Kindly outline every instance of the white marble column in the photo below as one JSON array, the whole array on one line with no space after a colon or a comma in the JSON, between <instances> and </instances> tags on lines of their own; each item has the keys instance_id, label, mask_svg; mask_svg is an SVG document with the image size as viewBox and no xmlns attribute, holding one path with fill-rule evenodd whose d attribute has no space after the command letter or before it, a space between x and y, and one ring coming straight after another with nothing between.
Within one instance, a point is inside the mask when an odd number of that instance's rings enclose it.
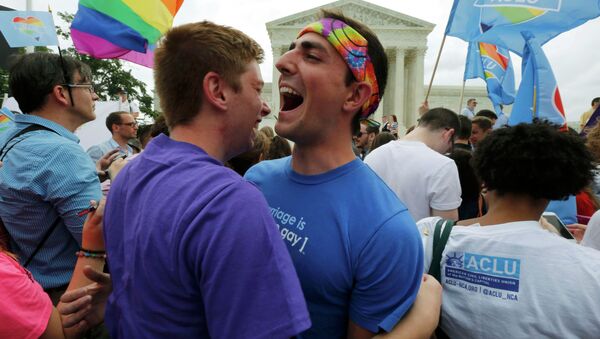
<instances>
[{"instance_id":1,"label":"white marble column","mask_svg":"<svg viewBox=\"0 0 600 339\"><path fill-rule=\"evenodd\" d=\"M282 46L275 46L272 51L273 53L273 62L272 81L272 85L271 89L272 93L271 108L274 116L278 116L279 112L280 104L280 98L278 84L280 74L275 65L278 60L282 54Z\"/></svg>"},{"instance_id":2,"label":"white marble column","mask_svg":"<svg viewBox=\"0 0 600 339\"><path fill-rule=\"evenodd\" d=\"M383 110L381 114L376 116L375 118L377 121L381 121L383 116L393 113L394 98L395 76L396 73L395 68L395 49L386 49L386 55L388 59L388 68L387 85L386 90L384 95L385 101L385 105L380 104L380 108L383 106Z\"/></svg>"},{"instance_id":3,"label":"white marble column","mask_svg":"<svg viewBox=\"0 0 600 339\"><path fill-rule=\"evenodd\" d=\"M410 50L407 54L406 63L406 68L405 83L406 89L405 103L403 112L401 120L406 128L408 128L413 125L411 112L416 108L415 91L415 75L416 71L415 62L415 55L414 50Z\"/></svg>"},{"instance_id":4,"label":"white marble column","mask_svg":"<svg viewBox=\"0 0 600 339\"><path fill-rule=\"evenodd\" d=\"M405 54L404 49L400 48L396 48L395 63L395 68L393 92L393 104L392 111L387 113L395 114L397 118L401 119L401 117L404 113L404 101L405 93L404 89L405 79L404 81L405 75L404 69L405 67Z\"/></svg>"},{"instance_id":5,"label":"white marble column","mask_svg":"<svg viewBox=\"0 0 600 339\"><path fill-rule=\"evenodd\" d=\"M416 124L419 117L418 109L425 98L424 83L424 59L426 48L420 48L416 50L414 62L415 62L414 84L415 90L414 94L415 104L414 110L410 112L411 114L411 120L412 124Z\"/></svg>"}]
</instances>

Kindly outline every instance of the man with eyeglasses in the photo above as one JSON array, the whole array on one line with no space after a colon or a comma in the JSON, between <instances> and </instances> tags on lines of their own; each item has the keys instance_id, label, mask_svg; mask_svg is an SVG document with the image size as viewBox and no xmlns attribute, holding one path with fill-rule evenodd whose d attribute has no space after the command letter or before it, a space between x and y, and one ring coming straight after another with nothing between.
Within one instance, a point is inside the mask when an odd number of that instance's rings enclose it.
<instances>
[{"instance_id":1,"label":"man with eyeglasses","mask_svg":"<svg viewBox=\"0 0 600 339\"><path fill-rule=\"evenodd\" d=\"M426 217L435 216L456 220L458 219L458 208L461 203L461 190L457 167L452 159L443 155L452 150L455 132L459 130L460 122L457 114L450 110L442 108L435 108L425 112L419 120L418 124L414 130L399 140L390 142L376 149L365 158L365 163L375 171L407 206L410 213L416 221Z\"/></svg>"},{"instance_id":2,"label":"man with eyeglasses","mask_svg":"<svg viewBox=\"0 0 600 339\"><path fill-rule=\"evenodd\" d=\"M15 115L15 127L0 136L0 161L4 162L0 170L0 216L11 238L11 249L17 256L21 264L28 269L51 297L55 304L70 280L76 261L75 252L80 249L84 217L79 212L88 208L92 199L98 201L101 197L100 186L94 163L78 144L79 140L73 132L81 125L95 118L94 103L98 98L93 91L91 70L87 65L71 57L63 57L50 53L33 53L22 56L10 70L9 82L10 90L24 114Z\"/></svg>"},{"instance_id":3,"label":"man with eyeglasses","mask_svg":"<svg viewBox=\"0 0 600 339\"><path fill-rule=\"evenodd\" d=\"M134 118L128 111L111 112L106 119L106 126L111 133L112 137L102 143L90 147L87 152L94 162L96 162L105 155L113 150L118 149L119 154L126 156L130 156L134 154L134 150L128 143L129 140L136 137L138 126Z\"/></svg>"}]
</instances>

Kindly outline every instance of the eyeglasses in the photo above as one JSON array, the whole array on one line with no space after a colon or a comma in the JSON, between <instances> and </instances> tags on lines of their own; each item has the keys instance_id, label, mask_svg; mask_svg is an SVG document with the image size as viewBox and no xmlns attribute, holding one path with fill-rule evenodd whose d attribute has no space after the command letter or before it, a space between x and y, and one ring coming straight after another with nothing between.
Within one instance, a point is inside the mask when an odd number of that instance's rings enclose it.
<instances>
[{"instance_id":1,"label":"eyeglasses","mask_svg":"<svg viewBox=\"0 0 600 339\"><path fill-rule=\"evenodd\" d=\"M363 135L367 133L360 131L356 134L355 133L355 137L359 138Z\"/></svg>"},{"instance_id":2,"label":"eyeglasses","mask_svg":"<svg viewBox=\"0 0 600 339\"><path fill-rule=\"evenodd\" d=\"M121 123L118 125L126 125L130 127L135 127L139 124L136 122L132 122L128 123Z\"/></svg>"},{"instance_id":3,"label":"eyeglasses","mask_svg":"<svg viewBox=\"0 0 600 339\"><path fill-rule=\"evenodd\" d=\"M93 84L63 84L60 86L65 86L71 88L87 88L91 94L95 93L93 86Z\"/></svg>"}]
</instances>

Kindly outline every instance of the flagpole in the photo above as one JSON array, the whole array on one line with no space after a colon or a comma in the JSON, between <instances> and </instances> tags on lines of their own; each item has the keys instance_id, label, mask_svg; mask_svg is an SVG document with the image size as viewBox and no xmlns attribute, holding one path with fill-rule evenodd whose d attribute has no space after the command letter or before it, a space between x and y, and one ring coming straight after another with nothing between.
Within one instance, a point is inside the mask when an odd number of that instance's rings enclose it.
<instances>
[{"instance_id":1,"label":"flagpole","mask_svg":"<svg viewBox=\"0 0 600 339\"><path fill-rule=\"evenodd\" d=\"M31 11L33 10L32 5L32 0L27 0L26 3L26 11ZM26 53L33 53L34 51L34 47L32 46L26 46L25 49Z\"/></svg>"},{"instance_id":2,"label":"flagpole","mask_svg":"<svg viewBox=\"0 0 600 339\"><path fill-rule=\"evenodd\" d=\"M427 92L425 99L425 101L427 101L432 87L433 82L437 69L440 59L441 55L446 39L447 35L445 33L437 56L437 57L436 61L431 78Z\"/></svg>"},{"instance_id":3,"label":"flagpole","mask_svg":"<svg viewBox=\"0 0 600 339\"><path fill-rule=\"evenodd\" d=\"M462 103L464 99L464 93L466 82L466 80L463 80L463 83L461 91L459 106L457 112L459 114L461 114L462 108Z\"/></svg>"}]
</instances>

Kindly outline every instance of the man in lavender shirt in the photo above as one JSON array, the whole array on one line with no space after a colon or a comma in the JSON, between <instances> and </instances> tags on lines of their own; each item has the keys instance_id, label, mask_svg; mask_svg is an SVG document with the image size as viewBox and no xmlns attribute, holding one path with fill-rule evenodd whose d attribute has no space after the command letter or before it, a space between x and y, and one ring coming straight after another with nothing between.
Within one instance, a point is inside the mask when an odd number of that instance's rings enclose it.
<instances>
[{"instance_id":1,"label":"man in lavender shirt","mask_svg":"<svg viewBox=\"0 0 600 339\"><path fill-rule=\"evenodd\" d=\"M152 140L143 153L124 168L114 182L108 197L105 218L106 248L113 281L113 291L108 301L105 321L113 338L143 337L238 338L290 338L311 327L308 312L292 262L262 195L256 188L223 165L228 159L251 148L258 124L267 111L260 96L263 83L258 64L264 57L259 45L240 31L206 22L181 25L169 31L155 53L155 81L163 112L170 130L170 137L161 135Z\"/></svg>"}]
</instances>

